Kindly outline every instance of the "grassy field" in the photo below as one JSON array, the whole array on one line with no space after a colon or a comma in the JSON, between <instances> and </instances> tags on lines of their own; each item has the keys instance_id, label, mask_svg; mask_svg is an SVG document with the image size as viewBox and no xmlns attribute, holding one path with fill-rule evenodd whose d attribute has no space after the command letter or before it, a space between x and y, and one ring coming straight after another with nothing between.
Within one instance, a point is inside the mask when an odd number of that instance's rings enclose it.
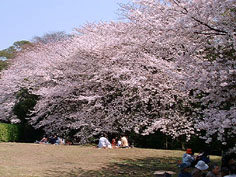
<instances>
[{"instance_id":1,"label":"grassy field","mask_svg":"<svg viewBox=\"0 0 236 177\"><path fill-rule=\"evenodd\" d=\"M36 144L14 143L0 143L0 176L3 177L58 177L82 177L105 176L121 177L129 176L152 177L154 172L158 170L170 170L178 173L177 161L180 160L184 152L182 151L148 149L135 148L127 149L99 149L89 146L64 146ZM220 157L214 156L210 156L211 160L216 162L220 162Z\"/></svg>"}]
</instances>

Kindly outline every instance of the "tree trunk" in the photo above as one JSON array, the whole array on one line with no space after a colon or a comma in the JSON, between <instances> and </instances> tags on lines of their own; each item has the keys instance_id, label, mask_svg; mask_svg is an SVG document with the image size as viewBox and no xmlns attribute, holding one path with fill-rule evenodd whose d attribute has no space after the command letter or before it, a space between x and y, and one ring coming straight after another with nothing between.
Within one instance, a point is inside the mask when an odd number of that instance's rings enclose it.
<instances>
[{"instance_id":1,"label":"tree trunk","mask_svg":"<svg viewBox=\"0 0 236 177\"><path fill-rule=\"evenodd\" d=\"M168 137L166 136L165 149L168 149Z\"/></svg>"}]
</instances>

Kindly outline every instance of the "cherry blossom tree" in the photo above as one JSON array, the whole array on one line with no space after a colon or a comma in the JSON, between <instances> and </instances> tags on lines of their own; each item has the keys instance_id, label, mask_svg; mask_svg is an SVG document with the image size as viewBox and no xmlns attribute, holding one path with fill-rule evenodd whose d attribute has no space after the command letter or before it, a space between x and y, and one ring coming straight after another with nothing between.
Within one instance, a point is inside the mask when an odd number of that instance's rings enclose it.
<instances>
[{"instance_id":1,"label":"cherry blossom tree","mask_svg":"<svg viewBox=\"0 0 236 177\"><path fill-rule=\"evenodd\" d=\"M39 95L40 99L37 103L34 110L29 118L29 122L36 128L43 128L47 134L57 133L63 136L69 136L82 143L87 142L92 137L104 132L110 133L132 131L143 134L148 134L159 130L173 137L186 136L188 140L193 134L198 134L210 142L213 136L217 136L218 140L225 143L229 140L235 138L236 133L235 86L235 67L236 33L235 0L229 0L224 1L219 0L139 0L121 7L129 22L115 22L84 25L82 28L76 28L76 33L69 38L45 44L39 43L32 49L22 52L12 64L10 68L2 73L0 85L1 120L16 122L17 118L12 115L12 107L16 101L15 95L20 88L27 88L34 94Z\"/></svg>"},{"instance_id":2,"label":"cherry blossom tree","mask_svg":"<svg viewBox=\"0 0 236 177\"><path fill-rule=\"evenodd\" d=\"M202 105L194 109L197 113L197 117L194 124L196 129L202 129L207 132L205 137L209 143L213 135L217 134L218 139L226 143L227 139L231 138L235 138L235 63L235 51L236 47L235 34L235 1L180 1L176 0L170 1L158 1L142 0L137 2L136 6L124 6L128 10L126 14L129 19L137 25L137 27L142 29L145 42L145 50L159 58L175 61L184 76L184 87L189 93L193 93L192 101ZM159 128L160 124L159 122L153 126Z\"/></svg>"}]
</instances>

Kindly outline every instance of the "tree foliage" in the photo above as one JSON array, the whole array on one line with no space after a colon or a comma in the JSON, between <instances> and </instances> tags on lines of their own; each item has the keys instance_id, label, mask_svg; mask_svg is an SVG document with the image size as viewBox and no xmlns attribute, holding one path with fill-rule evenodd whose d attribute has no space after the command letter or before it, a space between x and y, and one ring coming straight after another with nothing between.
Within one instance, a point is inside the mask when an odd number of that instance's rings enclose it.
<instances>
[{"instance_id":1,"label":"tree foliage","mask_svg":"<svg viewBox=\"0 0 236 177\"><path fill-rule=\"evenodd\" d=\"M7 62L5 61L0 60L0 71L7 67Z\"/></svg>"},{"instance_id":2,"label":"tree foliage","mask_svg":"<svg viewBox=\"0 0 236 177\"><path fill-rule=\"evenodd\" d=\"M16 57L18 55L16 54L22 51L22 50L27 48L33 45L28 41L24 40L20 41L18 41L14 42L12 46L11 46L6 49L0 51L0 71L7 68L7 67L9 63L8 59L12 59Z\"/></svg>"},{"instance_id":3,"label":"tree foliage","mask_svg":"<svg viewBox=\"0 0 236 177\"><path fill-rule=\"evenodd\" d=\"M59 32L53 32L44 34L41 38L40 36L35 36L32 41L34 42L32 43L42 43L44 44L51 43L59 41L65 40L71 37L71 35L64 33L66 32L61 31Z\"/></svg>"},{"instance_id":4,"label":"tree foliage","mask_svg":"<svg viewBox=\"0 0 236 177\"><path fill-rule=\"evenodd\" d=\"M127 5L123 5L124 15L128 18L128 22L116 22L93 24L88 24L81 28L76 29L78 33L70 37L48 43L42 42L36 43L32 50L21 52L11 67L4 72L0 84L1 119L8 120L12 118L12 108L16 99L15 95L20 88L26 88L40 97L30 118L30 123L36 128L43 128L48 135L56 132L62 136L70 136L82 143L103 132L125 132L134 131L145 135L158 130L175 138L183 136L189 139L193 134L201 136L210 142L213 135L224 143L236 136L236 103L235 99L236 67L235 62L236 30L235 5L234 0L195 0L189 1L165 0L140 0ZM19 75L15 71L21 71ZM200 132L206 132L202 136Z\"/></svg>"},{"instance_id":5,"label":"tree foliage","mask_svg":"<svg viewBox=\"0 0 236 177\"><path fill-rule=\"evenodd\" d=\"M15 104L13 108L13 112L17 117L17 118L21 120L22 123L25 123L26 121L25 119L30 112L34 107L35 106L38 99L38 96L36 95L30 94L28 90L23 88L17 93L16 97L17 101Z\"/></svg>"},{"instance_id":6,"label":"tree foliage","mask_svg":"<svg viewBox=\"0 0 236 177\"><path fill-rule=\"evenodd\" d=\"M17 54L17 52L21 51L26 48L32 45L29 41L23 40L22 41L18 41L14 42L12 46L11 46L6 49L0 51L0 57L5 57L3 58L8 59L15 58Z\"/></svg>"}]
</instances>

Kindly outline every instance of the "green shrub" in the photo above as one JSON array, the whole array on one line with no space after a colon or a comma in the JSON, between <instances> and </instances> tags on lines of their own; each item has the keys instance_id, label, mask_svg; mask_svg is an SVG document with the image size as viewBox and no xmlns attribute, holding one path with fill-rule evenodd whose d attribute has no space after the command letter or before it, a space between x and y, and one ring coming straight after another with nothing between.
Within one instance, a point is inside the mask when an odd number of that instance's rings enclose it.
<instances>
[{"instance_id":1,"label":"green shrub","mask_svg":"<svg viewBox=\"0 0 236 177\"><path fill-rule=\"evenodd\" d=\"M12 142L19 141L21 132L21 127L20 125L12 124L0 123L0 142Z\"/></svg>"}]
</instances>

